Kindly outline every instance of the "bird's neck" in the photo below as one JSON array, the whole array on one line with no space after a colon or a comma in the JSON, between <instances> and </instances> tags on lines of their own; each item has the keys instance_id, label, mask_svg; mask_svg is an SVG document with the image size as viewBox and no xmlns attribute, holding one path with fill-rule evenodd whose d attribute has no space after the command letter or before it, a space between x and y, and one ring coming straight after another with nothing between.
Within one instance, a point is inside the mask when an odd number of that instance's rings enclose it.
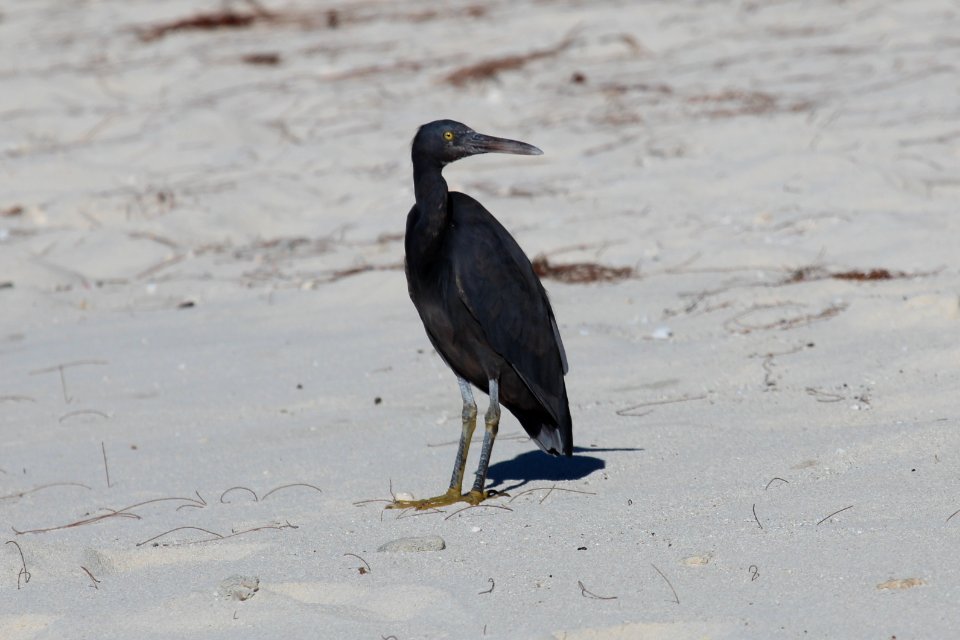
<instances>
[{"instance_id":1,"label":"bird's neck","mask_svg":"<svg viewBox=\"0 0 960 640\"><path fill-rule=\"evenodd\" d=\"M441 173L443 167L439 163L426 161L414 158L414 181L416 202L422 213L429 216L433 212L441 212L445 217L448 192L447 184Z\"/></svg>"},{"instance_id":2,"label":"bird's neck","mask_svg":"<svg viewBox=\"0 0 960 640\"><path fill-rule=\"evenodd\" d=\"M433 246L439 241L445 230L448 220L449 213L447 204L448 196L448 189L447 184L442 175L442 167L439 163L427 161L414 157L414 180L416 203L419 214L415 230L420 241L425 249Z\"/></svg>"}]
</instances>

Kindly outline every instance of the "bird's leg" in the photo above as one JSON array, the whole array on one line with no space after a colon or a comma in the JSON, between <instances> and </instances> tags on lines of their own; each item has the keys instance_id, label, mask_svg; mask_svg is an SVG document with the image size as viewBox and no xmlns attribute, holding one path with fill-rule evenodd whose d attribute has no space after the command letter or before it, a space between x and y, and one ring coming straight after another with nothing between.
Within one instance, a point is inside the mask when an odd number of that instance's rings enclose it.
<instances>
[{"instance_id":1,"label":"bird's leg","mask_svg":"<svg viewBox=\"0 0 960 640\"><path fill-rule=\"evenodd\" d=\"M465 499L472 504L477 504L491 495L484 489L492 448L498 432L499 422L501 412L499 402L499 385L497 380L491 379L489 383L489 393L490 403L485 416L485 433L474 484L472 489Z\"/></svg>"},{"instance_id":2,"label":"bird's leg","mask_svg":"<svg viewBox=\"0 0 960 640\"><path fill-rule=\"evenodd\" d=\"M470 445L476 425L477 407L469 382L462 378L457 377L463 401L462 416L462 431L454 468L449 489L445 494L422 500L396 500L387 508L407 508L426 509L449 505L469 498L461 494L466 461Z\"/></svg>"},{"instance_id":3,"label":"bird's leg","mask_svg":"<svg viewBox=\"0 0 960 640\"><path fill-rule=\"evenodd\" d=\"M462 488L462 484L468 452L476 425L477 408L470 384L462 378L458 378L463 401L462 416L462 431L455 464L450 484L449 492L455 492L458 496Z\"/></svg>"}]
</instances>

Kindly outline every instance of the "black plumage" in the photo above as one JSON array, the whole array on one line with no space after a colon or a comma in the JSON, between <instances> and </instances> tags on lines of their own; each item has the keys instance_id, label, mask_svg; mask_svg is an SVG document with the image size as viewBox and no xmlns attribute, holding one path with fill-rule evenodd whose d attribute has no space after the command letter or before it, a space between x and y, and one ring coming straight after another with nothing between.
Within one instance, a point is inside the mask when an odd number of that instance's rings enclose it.
<instances>
[{"instance_id":1,"label":"black plumage","mask_svg":"<svg viewBox=\"0 0 960 640\"><path fill-rule=\"evenodd\" d=\"M568 364L550 302L530 262L513 237L479 202L467 195L449 191L441 171L446 164L471 155L493 152L538 155L543 152L525 143L482 135L456 121L440 120L421 126L412 143L412 154L416 203L408 214L405 239L406 269L409 293L433 346L460 379L464 402L463 435L450 490L442 497L395 505L425 508L460 500L476 503L488 496L483 489L490 452L498 427L500 402L512 412L543 451L553 454L572 455L572 426L564 379ZM464 461L476 418L476 407L468 383L491 395L491 403L486 415L486 435L474 489L468 494L460 495Z\"/></svg>"}]
</instances>

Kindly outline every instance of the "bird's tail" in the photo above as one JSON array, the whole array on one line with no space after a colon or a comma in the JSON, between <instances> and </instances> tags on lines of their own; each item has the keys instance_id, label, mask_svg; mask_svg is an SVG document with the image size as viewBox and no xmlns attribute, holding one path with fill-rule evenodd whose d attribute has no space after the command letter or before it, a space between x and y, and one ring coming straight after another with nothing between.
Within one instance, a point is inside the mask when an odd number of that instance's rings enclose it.
<instances>
[{"instance_id":1,"label":"bird's tail","mask_svg":"<svg viewBox=\"0 0 960 640\"><path fill-rule=\"evenodd\" d=\"M542 411L514 412L516 416L521 423L525 430L541 449L548 454L555 455L571 456L573 449L572 420L568 408L564 402L564 410L560 420L560 424L555 424L552 418L547 416Z\"/></svg>"}]
</instances>

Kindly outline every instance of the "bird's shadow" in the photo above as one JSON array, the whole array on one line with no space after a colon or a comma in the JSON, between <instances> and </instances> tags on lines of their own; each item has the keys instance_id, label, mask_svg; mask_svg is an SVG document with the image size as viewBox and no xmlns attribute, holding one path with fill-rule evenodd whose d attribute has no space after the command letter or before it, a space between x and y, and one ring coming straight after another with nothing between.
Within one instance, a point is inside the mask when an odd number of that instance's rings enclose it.
<instances>
[{"instance_id":1,"label":"bird's shadow","mask_svg":"<svg viewBox=\"0 0 960 640\"><path fill-rule=\"evenodd\" d=\"M643 451L643 448L610 448L606 449L574 447L574 456L569 458L551 456L538 450L528 451L508 460L495 463L489 467L487 477L491 487L501 492L508 492L535 481L557 482L582 479L594 472L605 468L606 464L603 459L583 454L607 451Z\"/></svg>"}]
</instances>

